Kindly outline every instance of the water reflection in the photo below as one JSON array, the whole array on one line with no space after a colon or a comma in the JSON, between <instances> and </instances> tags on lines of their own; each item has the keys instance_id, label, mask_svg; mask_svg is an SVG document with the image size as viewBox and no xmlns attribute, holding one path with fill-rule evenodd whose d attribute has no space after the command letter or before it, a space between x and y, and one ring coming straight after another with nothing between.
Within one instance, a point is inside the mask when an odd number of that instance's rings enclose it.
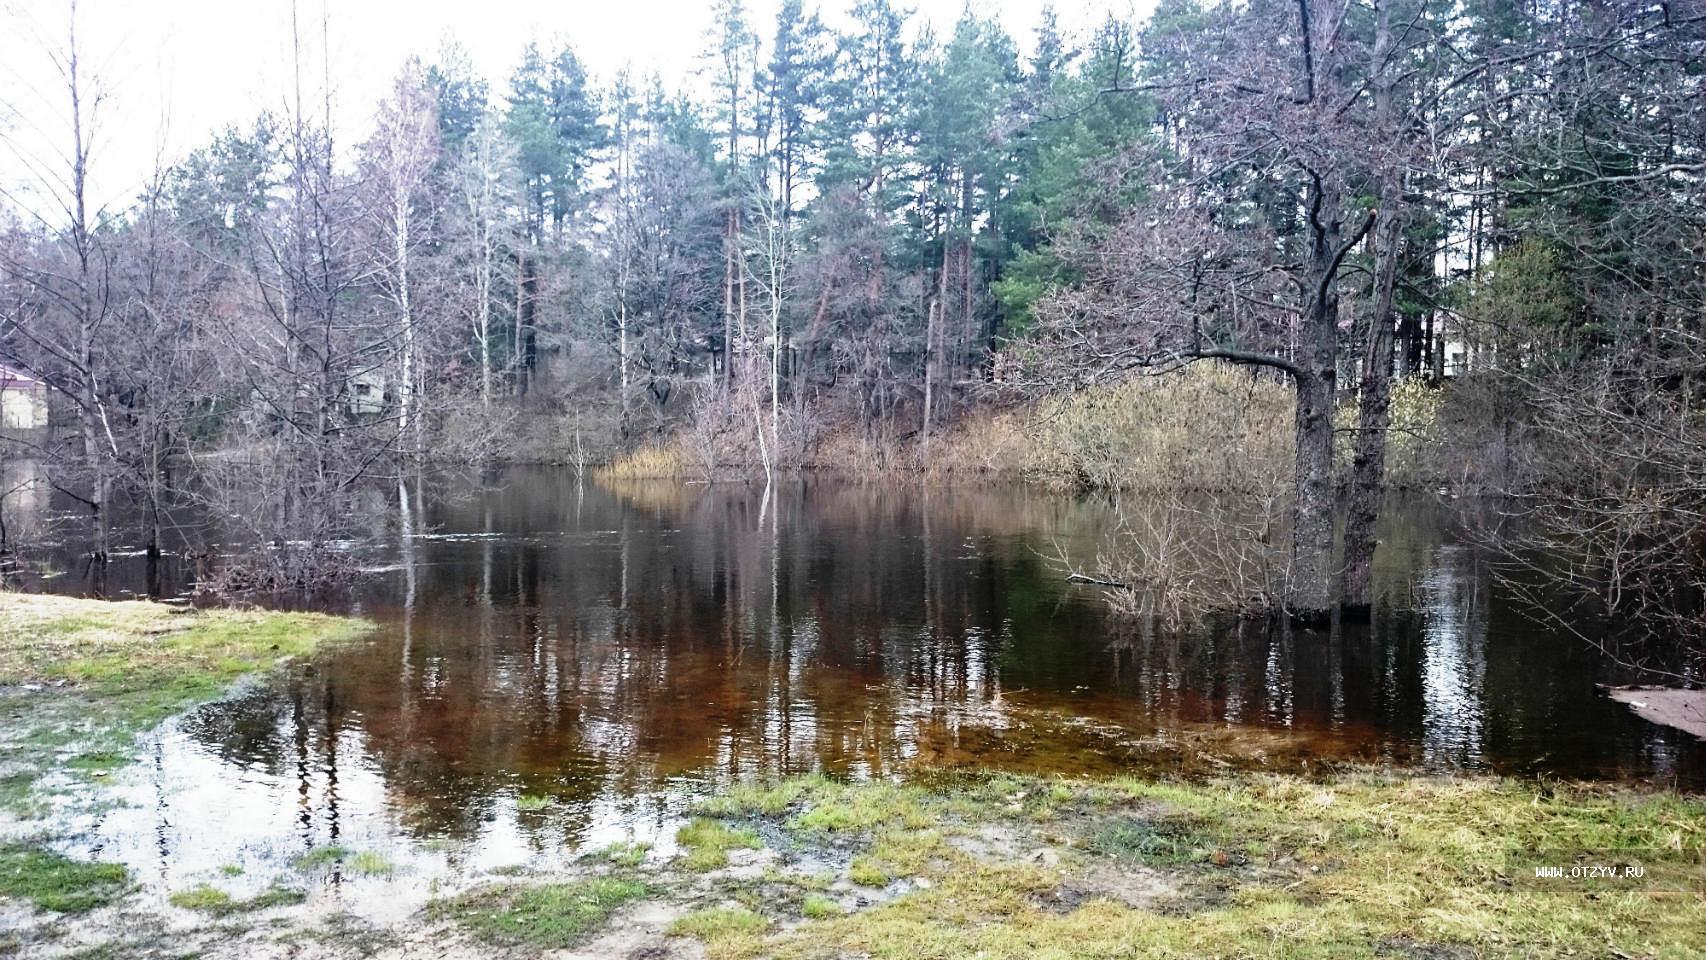
<instances>
[{"instance_id":1,"label":"water reflection","mask_svg":"<svg viewBox=\"0 0 1706 960\"><path fill-rule=\"evenodd\" d=\"M1479 766L1483 733L1481 725L1484 696L1486 620L1479 579L1468 568L1468 552L1460 546L1446 546L1437 551L1434 565L1422 576L1423 692L1423 760L1434 766Z\"/></svg>"},{"instance_id":2,"label":"water reflection","mask_svg":"<svg viewBox=\"0 0 1706 960\"><path fill-rule=\"evenodd\" d=\"M483 483L402 482L389 494L385 535L357 548L365 568L349 606L381 624L378 635L166 728L151 743L151 763L131 779L136 804L108 815L95 836L135 865L184 879L244 859L278 863L327 843L377 851L406 865L406 880L330 875L327 884L420 884L423 878L554 858L627 836L667 841L666 824L694 796L744 774L813 771L876 777L927 767L999 767L1022 770L1195 772L1234 762L1309 769L1337 761L1390 761L1435 767L1706 782L1701 745L1646 725L1593 695L1592 684L1614 674L1580 645L1540 630L1501 601L1470 549L1450 543L1423 511L1398 516L1384 532L1374 622L1306 633L1268 622L1234 620L1183 633L1109 619L1091 589L1066 585L1043 555L1094 555L1114 514L1105 506L1026 490L914 491L813 481L776 489L650 484L603 489L552 471L514 471ZM521 796L551 798L545 810L520 809ZM114 580L135 582L121 563Z\"/></svg>"}]
</instances>

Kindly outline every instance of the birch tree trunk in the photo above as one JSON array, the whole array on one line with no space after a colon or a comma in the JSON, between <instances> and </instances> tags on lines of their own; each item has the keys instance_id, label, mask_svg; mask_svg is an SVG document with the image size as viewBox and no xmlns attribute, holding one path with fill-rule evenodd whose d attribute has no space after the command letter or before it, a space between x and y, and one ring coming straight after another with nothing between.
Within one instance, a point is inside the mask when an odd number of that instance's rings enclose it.
<instances>
[{"instance_id":1,"label":"birch tree trunk","mask_svg":"<svg viewBox=\"0 0 1706 960\"><path fill-rule=\"evenodd\" d=\"M398 310L399 364L398 406L399 410L399 438L408 438L414 425L415 330L409 283L410 192L403 182L395 182L392 191L394 246L395 296ZM413 453L419 455L418 441Z\"/></svg>"}]
</instances>

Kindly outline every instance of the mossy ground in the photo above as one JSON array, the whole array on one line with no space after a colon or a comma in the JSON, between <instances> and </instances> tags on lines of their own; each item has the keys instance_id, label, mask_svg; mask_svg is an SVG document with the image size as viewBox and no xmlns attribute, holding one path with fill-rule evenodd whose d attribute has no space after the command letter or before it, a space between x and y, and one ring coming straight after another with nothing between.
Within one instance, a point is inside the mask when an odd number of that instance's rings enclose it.
<instances>
[{"instance_id":1,"label":"mossy ground","mask_svg":"<svg viewBox=\"0 0 1706 960\"><path fill-rule=\"evenodd\" d=\"M672 932L701 939L712 958L767 957L984 958L1530 956L1706 957L1706 911L1699 863L1706 843L1706 805L1696 798L1607 787L1356 772L1325 781L1245 773L1207 781L991 779L922 785L848 785L812 777L738 788L702 805L701 813L749 827L768 823L793 851L841 851L838 887L883 888L871 897L723 893L742 907L688 915ZM1659 892L1663 885L1547 887L1532 882L1532 867L1569 850L1622 852L1656 866L1667 860L1690 892Z\"/></svg>"},{"instance_id":2,"label":"mossy ground","mask_svg":"<svg viewBox=\"0 0 1706 960\"><path fill-rule=\"evenodd\" d=\"M135 736L190 706L218 698L235 680L266 668L283 659L307 654L324 644L356 637L370 628L361 621L315 614L220 610L198 611L145 602L114 602L0 592L0 710L9 720L0 730L0 808L26 818L48 810L56 796L94 785L131 760Z\"/></svg>"}]
</instances>

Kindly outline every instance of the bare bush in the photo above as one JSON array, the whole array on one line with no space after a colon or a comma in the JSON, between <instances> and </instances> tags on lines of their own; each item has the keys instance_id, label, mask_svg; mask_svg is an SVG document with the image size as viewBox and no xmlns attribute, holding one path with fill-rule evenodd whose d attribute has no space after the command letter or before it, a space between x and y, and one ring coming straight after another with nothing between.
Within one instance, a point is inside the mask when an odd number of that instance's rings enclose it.
<instances>
[{"instance_id":1,"label":"bare bush","mask_svg":"<svg viewBox=\"0 0 1706 960\"><path fill-rule=\"evenodd\" d=\"M1527 401L1534 456L1548 466L1524 487L1507 490L1509 507L1478 533L1504 557L1500 577L1537 611L1581 634L1588 625L1604 625L1627 640L1645 637L1684 638L1699 659L1706 651L1706 412L1700 404L1699 372L1706 363L1706 339L1680 331L1654 331L1649 337L1588 363L1515 377Z\"/></svg>"},{"instance_id":2,"label":"bare bush","mask_svg":"<svg viewBox=\"0 0 1706 960\"><path fill-rule=\"evenodd\" d=\"M1128 615L1159 618L1172 627L1192 622L1211 612L1230 612L1242 616L1261 616L1282 608L1287 586L1286 497L1279 495L1256 497L1216 495L1193 496L1174 492L1119 503L1118 522L1098 560L1099 579L1115 585L1111 591L1113 608Z\"/></svg>"}]
</instances>

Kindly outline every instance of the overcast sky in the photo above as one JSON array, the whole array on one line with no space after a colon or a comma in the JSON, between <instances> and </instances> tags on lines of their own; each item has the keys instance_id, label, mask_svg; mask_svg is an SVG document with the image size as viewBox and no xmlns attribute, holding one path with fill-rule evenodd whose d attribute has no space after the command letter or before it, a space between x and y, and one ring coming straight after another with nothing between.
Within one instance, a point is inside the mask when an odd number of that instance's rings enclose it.
<instances>
[{"instance_id":1,"label":"overcast sky","mask_svg":"<svg viewBox=\"0 0 1706 960\"><path fill-rule=\"evenodd\" d=\"M98 137L90 179L97 202L122 206L155 167L156 156L172 162L228 124L246 122L264 109L281 109L288 84L291 0L79 0L77 16L86 66L109 96L96 114ZM300 20L318 58L321 10L329 12L331 77L336 96L338 137L346 144L362 138L374 106L407 56L433 57L447 37L457 40L499 93L529 39L550 47L559 38L569 41L600 85L628 64L640 75L658 71L672 84L695 82L712 14L709 0L297 0ZM64 49L71 0L0 0L0 138L0 189L24 205L40 209L30 186L59 161L69 140L64 85L44 48ZM1152 6L1152 0L1053 0L1063 28L1083 36L1112 11L1124 17ZM1044 0L979 0L974 9L998 18L1026 50ZM966 0L913 0L901 3L945 33L962 12ZM780 0L747 0L748 15L762 36L771 34ZM832 25L841 23L853 0L822 0L818 8Z\"/></svg>"}]
</instances>

